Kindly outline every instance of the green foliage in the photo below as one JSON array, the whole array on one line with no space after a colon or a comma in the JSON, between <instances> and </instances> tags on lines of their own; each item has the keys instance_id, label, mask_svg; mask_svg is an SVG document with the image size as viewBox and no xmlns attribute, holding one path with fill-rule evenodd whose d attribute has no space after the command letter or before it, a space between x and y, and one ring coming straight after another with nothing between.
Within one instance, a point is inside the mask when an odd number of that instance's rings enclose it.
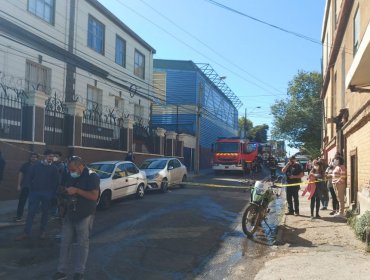
<instances>
[{"instance_id":1,"label":"green foliage","mask_svg":"<svg viewBox=\"0 0 370 280\"><path fill-rule=\"evenodd\" d=\"M252 121L251 121L247 118L246 120L245 117L240 117L238 121L239 133L239 134L243 139L244 137L244 127L246 130L246 135L249 140L263 143L267 142L267 134L269 127L269 126L265 124L261 125L258 125L254 127Z\"/></svg>"},{"instance_id":2,"label":"green foliage","mask_svg":"<svg viewBox=\"0 0 370 280\"><path fill-rule=\"evenodd\" d=\"M293 147L306 149L314 158L320 154L322 126L322 102L320 98L320 94L322 82L321 74L317 72L309 72L299 71L297 75L289 82L287 96L286 100L277 100L271 108L271 112L274 117L272 134L273 138L287 140L292 143Z\"/></svg>"},{"instance_id":3,"label":"green foliage","mask_svg":"<svg viewBox=\"0 0 370 280\"><path fill-rule=\"evenodd\" d=\"M353 210L347 210L346 215L347 220L347 224L351 226L353 228L355 228L355 225L357 221L357 216L355 211Z\"/></svg>"},{"instance_id":4,"label":"green foliage","mask_svg":"<svg viewBox=\"0 0 370 280\"><path fill-rule=\"evenodd\" d=\"M370 211L366 211L361 217L357 218L354 227L355 233L358 238L364 241L366 236L365 235L367 227L370 226Z\"/></svg>"}]
</instances>

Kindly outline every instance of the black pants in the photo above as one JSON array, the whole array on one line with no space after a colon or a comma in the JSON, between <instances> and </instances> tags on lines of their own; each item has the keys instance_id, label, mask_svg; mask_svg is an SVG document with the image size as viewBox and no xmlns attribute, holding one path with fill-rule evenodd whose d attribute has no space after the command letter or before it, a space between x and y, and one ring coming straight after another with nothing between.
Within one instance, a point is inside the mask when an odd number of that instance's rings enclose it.
<instances>
[{"instance_id":1,"label":"black pants","mask_svg":"<svg viewBox=\"0 0 370 280\"><path fill-rule=\"evenodd\" d=\"M300 187L298 186L288 186L286 189L286 195L288 206L288 211L291 213L299 213L299 198L298 194ZM293 205L293 198L294 200L294 208Z\"/></svg>"},{"instance_id":2,"label":"black pants","mask_svg":"<svg viewBox=\"0 0 370 280\"><path fill-rule=\"evenodd\" d=\"M311 199L310 206L311 212L311 216L314 216L315 204L316 206L316 216L320 215L319 214L320 202L320 197L318 189L316 188L315 192Z\"/></svg>"},{"instance_id":3,"label":"black pants","mask_svg":"<svg viewBox=\"0 0 370 280\"><path fill-rule=\"evenodd\" d=\"M17 218L22 218L24 211L24 207L26 203L29 193L29 189L26 187L22 187L19 196L19 198L17 210Z\"/></svg>"},{"instance_id":4,"label":"black pants","mask_svg":"<svg viewBox=\"0 0 370 280\"><path fill-rule=\"evenodd\" d=\"M339 211L339 204L335 191L333 187L329 187L329 190L331 194L332 200L333 211Z\"/></svg>"}]
</instances>

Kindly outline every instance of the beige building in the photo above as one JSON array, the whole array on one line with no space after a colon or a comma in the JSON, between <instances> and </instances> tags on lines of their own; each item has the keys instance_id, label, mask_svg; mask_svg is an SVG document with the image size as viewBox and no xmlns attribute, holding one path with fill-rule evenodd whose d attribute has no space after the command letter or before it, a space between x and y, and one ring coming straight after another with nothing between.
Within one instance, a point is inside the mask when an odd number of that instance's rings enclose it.
<instances>
[{"instance_id":1,"label":"beige building","mask_svg":"<svg viewBox=\"0 0 370 280\"><path fill-rule=\"evenodd\" d=\"M347 170L347 192L346 201L348 206L360 209L361 214L365 211L370 209L370 190L369 186L370 178L370 60L370 0L327 0L325 10L322 33L323 53L323 85L321 96L324 102L324 122L322 151L327 160L331 160L337 152L343 153Z\"/></svg>"}]
</instances>

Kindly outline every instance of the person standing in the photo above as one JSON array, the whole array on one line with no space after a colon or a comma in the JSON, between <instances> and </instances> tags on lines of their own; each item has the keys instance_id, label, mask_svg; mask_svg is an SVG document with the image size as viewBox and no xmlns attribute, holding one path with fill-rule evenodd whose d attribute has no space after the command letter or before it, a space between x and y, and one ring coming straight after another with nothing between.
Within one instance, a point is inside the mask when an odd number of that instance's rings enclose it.
<instances>
[{"instance_id":1,"label":"person standing","mask_svg":"<svg viewBox=\"0 0 370 280\"><path fill-rule=\"evenodd\" d=\"M58 188L62 185L62 181L64 180L66 175L67 169L65 162L62 161L62 153L58 151L55 151L54 154L53 163L56 167L58 172L59 177L59 181ZM61 217L59 217L58 204L58 197L57 192L55 196L52 200L51 211L52 219L56 219Z\"/></svg>"},{"instance_id":2,"label":"person standing","mask_svg":"<svg viewBox=\"0 0 370 280\"><path fill-rule=\"evenodd\" d=\"M270 154L267 160L267 163L270 170L270 174L272 178L275 178L276 176L277 160Z\"/></svg>"},{"instance_id":3,"label":"person standing","mask_svg":"<svg viewBox=\"0 0 370 280\"><path fill-rule=\"evenodd\" d=\"M73 156L68 163L69 174L66 179L65 188L65 192L68 202L66 208L66 212L63 219L62 234L59 262L57 270L53 277L54 280L58 280L67 279L68 269L68 265L70 261L70 256L73 261L74 266L73 271L74 275L72 279L76 280L83 279L89 250L89 238L95 214L96 206L100 191L100 180L97 174L86 167L80 157ZM74 253L70 254L72 249Z\"/></svg>"},{"instance_id":4,"label":"person standing","mask_svg":"<svg viewBox=\"0 0 370 280\"><path fill-rule=\"evenodd\" d=\"M345 195L346 183L346 168L344 165L344 159L340 156L336 156L334 160L334 169L332 175L332 182L337 198L339 202L339 212L334 215L334 216L345 217L344 214L344 210L345 204L344 199Z\"/></svg>"},{"instance_id":5,"label":"person standing","mask_svg":"<svg viewBox=\"0 0 370 280\"><path fill-rule=\"evenodd\" d=\"M286 197L288 204L288 211L285 215L299 215L299 198L298 194L300 187L301 179L304 175L301 165L297 162L295 156L291 156L287 164L281 171L286 174L287 182L288 185L286 189ZM292 204L294 199L294 205Z\"/></svg>"},{"instance_id":6,"label":"person standing","mask_svg":"<svg viewBox=\"0 0 370 280\"><path fill-rule=\"evenodd\" d=\"M24 211L24 207L28 198L29 192L29 173L32 166L37 162L38 158L38 154L36 153L31 153L28 161L23 164L20 169L18 174L18 178L17 191L19 192L19 196L16 217L14 217L14 221L19 223L22 219Z\"/></svg>"},{"instance_id":7,"label":"person standing","mask_svg":"<svg viewBox=\"0 0 370 280\"><path fill-rule=\"evenodd\" d=\"M23 234L17 237L16 240L22 240L30 237L34 218L41 205L41 210L42 214L40 224L40 232L39 236L41 240L46 238L46 228L50 210L51 200L55 195L59 181L58 171L53 163L53 151L47 149L44 153L44 160L38 162L30 168L29 175L29 197L28 212L25 226Z\"/></svg>"},{"instance_id":8,"label":"person standing","mask_svg":"<svg viewBox=\"0 0 370 280\"><path fill-rule=\"evenodd\" d=\"M313 167L311 171L310 170L310 175L314 178L316 187L314 193L311 198L310 208L311 212L311 219L317 218L321 218L319 214L320 204L320 200L322 192L325 187L323 179L324 175L324 172L321 161L315 160L313 162ZM315 216L314 215L315 205L316 209Z\"/></svg>"},{"instance_id":9,"label":"person standing","mask_svg":"<svg viewBox=\"0 0 370 280\"><path fill-rule=\"evenodd\" d=\"M333 186L332 179L332 175L334 168L333 163L330 163L327 169L326 169L327 187L331 195L332 201L332 205L333 209L332 212L329 213L329 215L334 215L339 212L339 203Z\"/></svg>"}]
</instances>

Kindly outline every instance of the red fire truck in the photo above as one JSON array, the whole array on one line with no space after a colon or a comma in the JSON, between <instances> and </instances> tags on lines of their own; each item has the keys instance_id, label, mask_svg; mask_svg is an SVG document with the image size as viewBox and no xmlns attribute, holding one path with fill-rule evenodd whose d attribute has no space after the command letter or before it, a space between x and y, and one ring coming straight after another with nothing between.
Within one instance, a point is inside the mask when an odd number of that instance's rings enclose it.
<instances>
[{"instance_id":1,"label":"red fire truck","mask_svg":"<svg viewBox=\"0 0 370 280\"><path fill-rule=\"evenodd\" d=\"M261 149L261 144L257 142L251 142L238 138L219 138L213 146L213 159L212 166L213 170L218 171L224 170L237 171L249 170L253 168L253 163L257 160L258 154Z\"/></svg>"}]
</instances>

